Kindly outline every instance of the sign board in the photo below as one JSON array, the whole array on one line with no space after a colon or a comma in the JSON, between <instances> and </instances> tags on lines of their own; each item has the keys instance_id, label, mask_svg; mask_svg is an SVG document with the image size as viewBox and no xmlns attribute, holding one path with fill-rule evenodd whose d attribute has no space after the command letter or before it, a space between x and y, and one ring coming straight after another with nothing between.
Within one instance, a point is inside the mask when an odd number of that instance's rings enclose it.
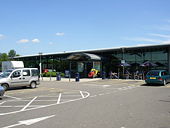
<instances>
[{"instance_id":1,"label":"sign board","mask_svg":"<svg viewBox=\"0 0 170 128\"><path fill-rule=\"evenodd\" d=\"M121 60L122 65L124 62L125 64L125 60Z\"/></svg>"}]
</instances>

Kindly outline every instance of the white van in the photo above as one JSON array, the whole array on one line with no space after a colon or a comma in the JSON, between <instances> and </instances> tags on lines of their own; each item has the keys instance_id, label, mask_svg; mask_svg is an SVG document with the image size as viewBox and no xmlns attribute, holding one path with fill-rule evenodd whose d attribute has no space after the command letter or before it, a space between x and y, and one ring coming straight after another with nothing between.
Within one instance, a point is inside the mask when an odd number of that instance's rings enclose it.
<instances>
[{"instance_id":1,"label":"white van","mask_svg":"<svg viewBox=\"0 0 170 128\"><path fill-rule=\"evenodd\" d=\"M23 68L19 69L15 69L7 70L1 73L0 78L0 85L4 87L4 90L6 90L11 87L26 86L24 87L28 86L32 88L36 88L37 85L40 84L39 79L39 72L37 68Z\"/></svg>"}]
</instances>

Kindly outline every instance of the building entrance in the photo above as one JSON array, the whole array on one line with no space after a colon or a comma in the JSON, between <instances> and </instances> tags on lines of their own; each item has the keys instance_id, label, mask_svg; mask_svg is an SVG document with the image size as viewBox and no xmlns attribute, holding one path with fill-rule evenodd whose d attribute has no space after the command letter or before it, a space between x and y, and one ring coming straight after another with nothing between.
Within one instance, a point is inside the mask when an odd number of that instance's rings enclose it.
<instances>
[{"instance_id":1,"label":"building entrance","mask_svg":"<svg viewBox=\"0 0 170 128\"><path fill-rule=\"evenodd\" d=\"M101 72L102 69L101 64L101 57L97 55L86 53L76 53L74 54L73 54L67 57L67 58L70 62L70 69L71 77L74 77L75 73L79 73L81 78L85 78L89 77L89 73L94 69L98 72L95 72L99 74L95 74L95 77L100 77L99 72ZM93 75L92 77L94 77Z\"/></svg>"}]
</instances>

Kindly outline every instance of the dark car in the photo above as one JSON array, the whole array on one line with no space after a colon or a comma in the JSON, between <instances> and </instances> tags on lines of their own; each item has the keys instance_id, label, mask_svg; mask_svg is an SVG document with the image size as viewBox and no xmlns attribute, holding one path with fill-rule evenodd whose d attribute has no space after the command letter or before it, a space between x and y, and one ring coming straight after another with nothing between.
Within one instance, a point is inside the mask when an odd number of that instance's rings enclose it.
<instances>
[{"instance_id":1,"label":"dark car","mask_svg":"<svg viewBox=\"0 0 170 128\"><path fill-rule=\"evenodd\" d=\"M170 83L170 74L165 70L153 70L149 71L146 75L146 76L145 80L146 84L159 84L166 85L169 81Z\"/></svg>"},{"instance_id":2,"label":"dark car","mask_svg":"<svg viewBox=\"0 0 170 128\"><path fill-rule=\"evenodd\" d=\"M5 92L4 88L0 85L0 98L1 100Z\"/></svg>"}]
</instances>

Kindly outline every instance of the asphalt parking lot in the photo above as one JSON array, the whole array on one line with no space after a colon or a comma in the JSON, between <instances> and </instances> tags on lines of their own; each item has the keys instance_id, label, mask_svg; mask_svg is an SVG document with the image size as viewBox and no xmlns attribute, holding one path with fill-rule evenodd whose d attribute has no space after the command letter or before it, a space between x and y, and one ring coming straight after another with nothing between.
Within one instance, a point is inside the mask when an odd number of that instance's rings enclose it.
<instances>
[{"instance_id":1,"label":"asphalt parking lot","mask_svg":"<svg viewBox=\"0 0 170 128\"><path fill-rule=\"evenodd\" d=\"M1 122L0 127L7 128L15 127L18 128L24 127L39 128L48 127L49 122L51 124L50 128L61 127L59 128L65 127L78 128L83 127L104 128L102 127L111 128L144 128L169 128L170 126L170 84L166 86L146 86L143 81L125 80L95 80L97 81L78 82L74 82L46 81L42 81L40 86L36 89L24 88L17 88L8 90L3 98L0 102L0 120Z\"/></svg>"}]
</instances>

